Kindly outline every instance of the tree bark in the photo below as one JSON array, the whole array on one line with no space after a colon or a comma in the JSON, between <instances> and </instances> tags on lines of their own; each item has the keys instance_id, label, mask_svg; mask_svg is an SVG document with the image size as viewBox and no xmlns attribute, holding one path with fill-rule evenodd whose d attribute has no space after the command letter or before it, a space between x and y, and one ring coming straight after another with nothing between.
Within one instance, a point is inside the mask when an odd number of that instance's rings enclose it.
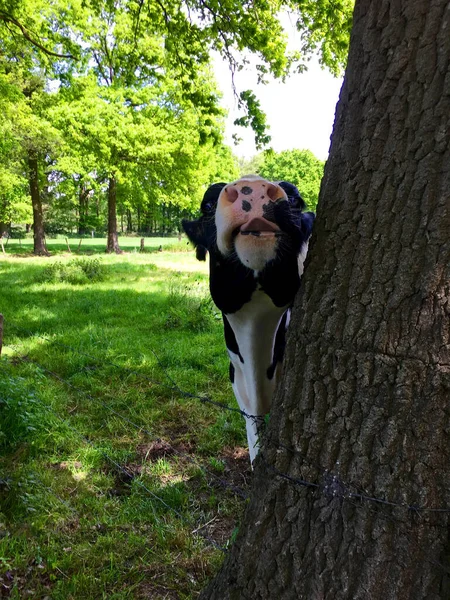
<instances>
[{"instance_id":1,"label":"tree bark","mask_svg":"<svg viewBox=\"0 0 450 600\"><path fill-rule=\"evenodd\" d=\"M114 252L118 254L122 252L119 246L117 228L117 212L116 208L117 204L116 185L116 180L114 175L111 175L109 179L108 194L108 226L107 247L106 252L110 253Z\"/></svg>"},{"instance_id":2,"label":"tree bark","mask_svg":"<svg viewBox=\"0 0 450 600\"><path fill-rule=\"evenodd\" d=\"M31 196L33 212L34 254L42 256L48 256L49 253L46 247L44 225L43 208L39 188L38 165L38 160L36 156L30 153L28 157L30 194Z\"/></svg>"},{"instance_id":3,"label":"tree bark","mask_svg":"<svg viewBox=\"0 0 450 600\"><path fill-rule=\"evenodd\" d=\"M251 498L238 538L218 576L201 595L202 600L340 600L446 600L450 599L449 523L450 493L449 393L450 385L450 228L449 205L450 173L450 6L447 0L357 0L346 75L337 110L330 155L326 167L307 267L293 311L281 384L278 388L262 450L256 462Z\"/></svg>"}]
</instances>

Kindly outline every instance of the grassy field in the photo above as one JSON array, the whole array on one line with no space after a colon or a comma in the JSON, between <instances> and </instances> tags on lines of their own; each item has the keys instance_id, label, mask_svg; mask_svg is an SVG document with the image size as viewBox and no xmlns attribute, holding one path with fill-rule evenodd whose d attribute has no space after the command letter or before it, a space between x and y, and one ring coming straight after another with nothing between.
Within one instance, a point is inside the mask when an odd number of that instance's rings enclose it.
<instances>
[{"instance_id":1,"label":"grassy field","mask_svg":"<svg viewBox=\"0 0 450 600\"><path fill-rule=\"evenodd\" d=\"M250 473L242 416L201 401L202 396L236 407L228 379L228 362L224 346L221 319L208 297L207 266L196 261L192 253L174 251L186 248L186 241L147 239L148 248L163 250L140 254L133 251L114 257L101 252L87 256L64 252L65 242L48 246L54 255L49 258L33 258L14 240L9 241L6 257L0 257L0 311L4 316L4 345L0 366L0 597L63 600L146 598L157 599L193 599L220 565L224 549L230 544L246 501L240 495L247 490Z\"/></svg>"},{"instance_id":2,"label":"grassy field","mask_svg":"<svg viewBox=\"0 0 450 600\"><path fill-rule=\"evenodd\" d=\"M55 238L46 238L46 244L48 249L51 254L67 254L72 253L76 255L93 254L100 253L104 251L106 247L106 238L92 238L88 237L82 238L66 238L62 235L59 235ZM189 243L184 237L180 240L175 237L148 237L144 239L144 248L145 252L153 252L159 250L160 247L166 250L182 251L192 249ZM27 237L23 239L11 239L3 240L4 249L6 254L10 254L29 255L33 250L33 237ZM140 243L141 237L136 237L124 236L119 238L119 244L122 250L126 252L138 252L140 249Z\"/></svg>"}]
</instances>

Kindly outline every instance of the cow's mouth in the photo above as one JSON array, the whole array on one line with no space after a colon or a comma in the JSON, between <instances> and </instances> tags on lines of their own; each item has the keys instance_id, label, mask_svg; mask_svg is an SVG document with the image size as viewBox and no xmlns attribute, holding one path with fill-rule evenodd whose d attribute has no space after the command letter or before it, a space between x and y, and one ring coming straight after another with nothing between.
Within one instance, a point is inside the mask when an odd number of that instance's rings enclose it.
<instances>
[{"instance_id":1,"label":"cow's mouth","mask_svg":"<svg viewBox=\"0 0 450 600\"><path fill-rule=\"evenodd\" d=\"M272 237L281 235L282 233L277 225L272 222L260 217L257 217L252 219L236 230L235 229L236 234L245 235L251 235L257 237Z\"/></svg>"}]
</instances>

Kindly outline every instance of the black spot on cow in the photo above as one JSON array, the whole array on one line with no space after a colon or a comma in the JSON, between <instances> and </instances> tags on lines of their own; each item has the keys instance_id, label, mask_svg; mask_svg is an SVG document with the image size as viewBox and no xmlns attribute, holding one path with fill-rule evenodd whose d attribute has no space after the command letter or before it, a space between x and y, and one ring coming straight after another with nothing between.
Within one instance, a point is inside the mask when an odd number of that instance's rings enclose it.
<instances>
[{"instance_id":1,"label":"black spot on cow","mask_svg":"<svg viewBox=\"0 0 450 600\"><path fill-rule=\"evenodd\" d=\"M223 315L224 329L224 334L226 345L229 351L237 355L243 364L244 360L240 352L238 344L233 330L229 323L229 322L225 315Z\"/></svg>"},{"instance_id":2,"label":"black spot on cow","mask_svg":"<svg viewBox=\"0 0 450 600\"><path fill-rule=\"evenodd\" d=\"M246 200L243 200L242 204L242 208L245 212L249 212L250 211L252 207L250 203Z\"/></svg>"},{"instance_id":3,"label":"black spot on cow","mask_svg":"<svg viewBox=\"0 0 450 600\"><path fill-rule=\"evenodd\" d=\"M241 189L242 194L247 195L248 195L252 194L253 190L251 187L247 186L243 186Z\"/></svg>"},{"instance_id":4,"label":"black spot on cow","mask_svg":"<svg viewBox=\"0 0 450 600\"><path fill-rule=\"evenodd\" d=\"M269 380L272 380L278 363L281 363L283 360L285 350L286 340L286 328L287 316L289 311L285 312L281 320L276 334L274 346L273 357L272 363L267 370L267 376Z\"/></svg>"},{"instance_id":5,"label":"black spot on cow","mask_svg":"<svg viewBox=\"0 0 450 600\"><path fill-rule=\"evenodd\" d=\"M274 203L270 202L268 203L263 205L263 215L266 220L273 222L275 222L274 205Z\"/></svg>"},{"instance_id":6,"label":"black spot on cow","mask_svg":"<svg viewBox=\"0 0 450 600\"><path fill-rule=\"evenodd\" d=\"M232 363L230 361L229 368L229 377L230 381L233 385L234 382L235 376L235 369Z\"/></svg>"},{"instance_id":7,"label":"black spot on cow","mask_svg":"<svg viewBox=\"0 0 450 600\"><path fill-rule=\"evenodd\" d=\"M263 195L261 195L261 199L264 199L266 197Z\"/></svg>"}]
</instances>

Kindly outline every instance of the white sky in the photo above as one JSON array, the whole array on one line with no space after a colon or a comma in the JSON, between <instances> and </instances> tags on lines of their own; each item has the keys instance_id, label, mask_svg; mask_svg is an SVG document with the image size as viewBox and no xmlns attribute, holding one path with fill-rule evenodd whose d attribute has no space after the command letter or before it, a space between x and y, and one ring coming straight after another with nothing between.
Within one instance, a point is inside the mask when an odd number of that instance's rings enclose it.
<instances>
[{"instance_id":1,"label":"white sky","mask_svg":"<svg viewBox=\"0 0 450 600\"><path fill-rule=\"evenodd\" d=\"M321 69L317 59L313 58L309 63L308 72L291 75L284 84L271 78L267 85L258 85L255 69L249 69L235 74L235 82L238 92L248 89L252 89L260 101L261 107L266 114L272 140L270 146L277 152L290 149L309 149L320 159L325 160L328 155L336 105L343 79L334 78L329 71ZM227 63L217 55L214 60L214 68L217 82L223 94L222 106L229 111L226 129L226 140L236 155L249 158L258 152L254 144L254 135L252 130L234 126L233 122L240 114L237 110L237 101L233 94L231 74ZM244 140L237 147L232 140L233 132Z\"/></svg>"}]
</instances>

